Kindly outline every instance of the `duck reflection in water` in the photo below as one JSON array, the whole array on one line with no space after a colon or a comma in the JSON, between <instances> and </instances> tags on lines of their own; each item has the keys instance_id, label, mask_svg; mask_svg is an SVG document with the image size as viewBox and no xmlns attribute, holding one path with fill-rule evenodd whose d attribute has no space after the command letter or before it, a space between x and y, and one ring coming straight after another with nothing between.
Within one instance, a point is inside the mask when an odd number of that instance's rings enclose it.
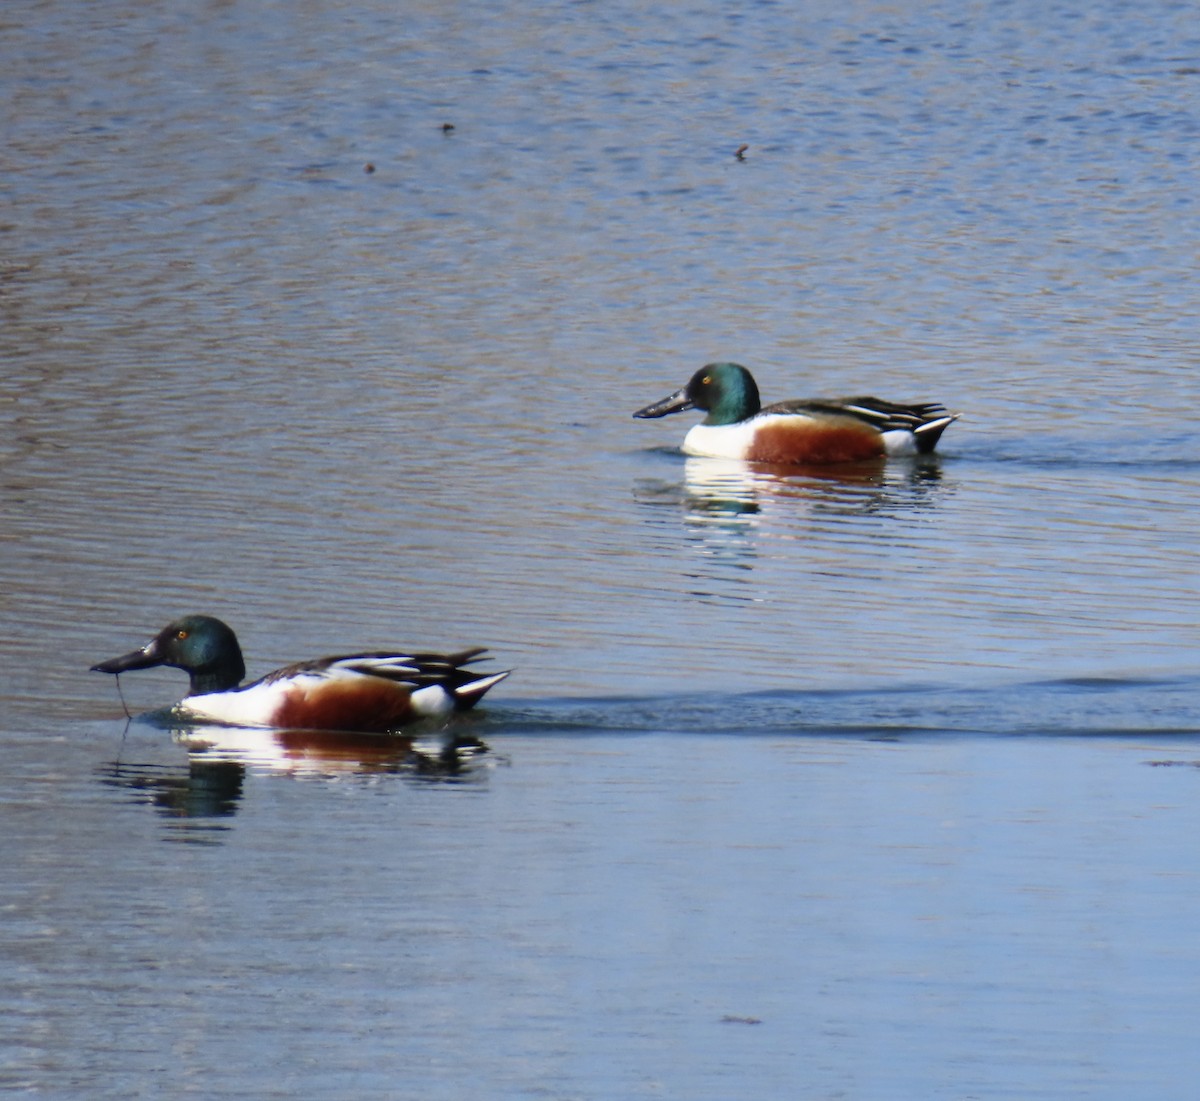
<instances>
[{"instance_id":1,"label":"duck reflection in water","mask_svg":"<svg viewBox=\"0 0 1200 1101\"><path fill-rule=\"evenodd\" d=\"M234 762L257 770L286 773L294 776L319 778L350 774L363 776L395 774L429 778L463 777L489 758L489 747L469 731L442 728L425 734L396 735L291 729L269 729L198 725L172 730L173 739L188 750L191 759Z\"/></svg>"},{"instance_id":2,"label":"duck reflection in water","mask_svg":"<svg viewBox=\"0 0 1200 1101\"><path fill-rule=\"evenodd\" d=\"M930 455L908 460L874 460L831 467L776 466L731 459L688 457L684 463L684 480L640 479L633 487L636 501L653 510L653 523L668 530L675 541L682 514L682 530L701 567L692 577L693 583L708 581L695 591L702 597L739 600L752 599L743 588L762 548L759 536L768 531L775 539L806 538L815 527L870 517L896 520L936 506L944 492L938 457Z\"/></svg>"},{"instance_id":3,"label":"duck reflection in water","mask_svg":"<svg viewBox=\"0 0 1200 1101\"><path fill-rule=\"evenodd\" d=\"M243 791L245 765L232 761L212 761L190 757L186 766L112 762L101 767L99 773L102 784L128 791L133 802L149 804L166 817L174 819L229 818L236 813Z\"/></svg>"},{"instance_id":4,"label":"duck reflection in water","mask_svg":"<svg viewBox=\"0 0 1200 1101\"><path fill-rule=\"evenodd\" d=\"M685 460L683 482L645 478L635 485L635 498L644 505L682 507L688 520L698 522L765 518L774 504L803 505L802 514L872 514L905 513L934 506L941 474L938 458L928 456L903 462L872 460L832 467L779 466L729 459L690 457ZM797 515L794 506L783 510L785 522L792 523ZM732 530L747 532L757 524L736 524Z\"/></svg>"},{"instance_id":5,"label":"duck reflection in water","mask_svg":"<svg viewBox=\"0 0 1200 1101\"><path fill-rule=\"evenodd\" d=\"M491 761L489 747L471 733L439 731L425 736L373 735L287 729L257 729L211 726L192 726L170 729L172 740L187 750L186 765L114 761L99 768L101 783L130 792L134 802L149 804L169 819L217 819L235 816L243 799L247 772L280 772L299 779L327 780L340 776L398 776L417 781L461 781L477 778L483 765Z\"/></svg>"}]
</instances>

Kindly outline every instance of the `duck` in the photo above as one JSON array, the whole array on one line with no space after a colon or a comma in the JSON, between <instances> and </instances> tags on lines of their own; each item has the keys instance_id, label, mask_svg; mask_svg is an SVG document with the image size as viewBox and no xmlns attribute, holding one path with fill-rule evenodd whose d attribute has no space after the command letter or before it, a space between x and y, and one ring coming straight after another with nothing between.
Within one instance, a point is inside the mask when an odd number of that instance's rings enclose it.
<instances>
[{"instance_id":1,"label":"duck","mask_svg":"<svg viewBox=\"0 0 1200 1101\"><path fill-rule=\"evenodd\" d=\"M762 406L757 385L750 371L738 363L723 362L706 364L678 391L633 413L634 418L658 418L693 408L707 412L706 418L687 432L682 450L690 455L784 465L819 465L854 462L897 456L927 455L933 452L943 432L960 414L947 412L941 403L902 404L867 396L832 399L796 399Z\"/></svg>"},{"instance_id":2,"label":"duck","mask_svg":"<svg viewBox=\"0 0 1200 1101\"><path fill-rule=\"evenodd\" d=\"M190 674L190 685L186 697L170 709L171 718L185 722L363 733L388 733L425 719L439 720L474 706L490 689L510 675L511 670L481 674L467 667L486 655L486 648L475 648L449 654L427 653L371 652L328 657L290 665L243 685L245 665L239 641L230 626L213 616L195 614L173 620L142 648L91 666L91 671L112 674L159 666L178 668Z\"/></svg>"}]
</instances>

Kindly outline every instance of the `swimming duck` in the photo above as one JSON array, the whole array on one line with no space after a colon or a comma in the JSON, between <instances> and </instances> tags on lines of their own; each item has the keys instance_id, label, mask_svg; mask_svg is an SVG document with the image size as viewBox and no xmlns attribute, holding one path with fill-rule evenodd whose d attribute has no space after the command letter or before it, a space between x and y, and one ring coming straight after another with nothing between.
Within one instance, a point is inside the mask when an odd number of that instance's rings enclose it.
<instances>
[{"instance_id":1,"label":"swimming duck","mask_svg":"<svg viewBox=\"0 0 1200 1101\"><path fill-rule=\"evenodd\" d=\"M465 668L487 652L480 647L452 654L374 652L332 657L287 666L246 685L240 685L246 670L236 634L223 621L207 615L189 615L173 621L139 650L92 666L91 670L112 674L159 665L186 670L191 678L187 697L173 708L173 716L186 721L248 726L377 733L392 731L421 719L440 718L475 705L493 686L508 676L510 671L481 675Z\"/></svg>"},{"instance_id":2,"label":"swimming duck","mask_svg":"<svg viewBox=\"0 0 1200 1101\"><path fill-rule=\"evenodd\" d=\"M711 363L696 372L686 386L671 395L632 414L636 418L655 418L693 408L708 412L705 420L687 432L682 448L687 454L777 464L821 465L932 452L945 428L959 417L937 403L898 404L871 397L783 401L762 407L756 382L748 370L737 363Z\"/></svg>"}]
</instances>

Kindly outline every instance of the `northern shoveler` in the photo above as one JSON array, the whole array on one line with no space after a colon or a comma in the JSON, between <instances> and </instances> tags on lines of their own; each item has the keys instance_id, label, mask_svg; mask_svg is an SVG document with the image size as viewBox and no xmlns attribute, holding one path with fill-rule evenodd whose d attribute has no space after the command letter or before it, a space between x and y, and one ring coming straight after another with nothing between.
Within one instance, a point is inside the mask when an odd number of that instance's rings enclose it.
<instances>
[{"instance_id":1,"label":"northern shoveler","mask_svg":"<svg viewBox=\"0 0 1200 1101\"><path fill-rule=\"evenodd\" d=\"M636 418L655 418L693 408L708 412L705 420L688 431L682 448L687 454L777 464L821 465L881 458L890 455L931 454L945 428L959 417L937 403L899 404L868 397L783 401L762 407L756 383L747 369L735 363L712 363L698 370L683 389L632 414Z\"/></svg>"},{"instance_id":2,"label":"northern shoveler","mask_svg":"<svg viewBox=\"0 0 1200 1101\"><path fill-rule=\"evenodd\" d=\"M509 671L483 675L465 668L487 652L480 647L453 654L375 652L324 658L285 667L241 687L246 668L235 633L221 620L206 615L189 615L172 622L140 650L91 666L92 670L111 674L157 666L177 667L191 674L189 693L172 711L184 721L223 723L228 725L364 732L388 732L423 719L440 718L475 705L493 686L509 675Z\"/></svg>"}]
</instances>

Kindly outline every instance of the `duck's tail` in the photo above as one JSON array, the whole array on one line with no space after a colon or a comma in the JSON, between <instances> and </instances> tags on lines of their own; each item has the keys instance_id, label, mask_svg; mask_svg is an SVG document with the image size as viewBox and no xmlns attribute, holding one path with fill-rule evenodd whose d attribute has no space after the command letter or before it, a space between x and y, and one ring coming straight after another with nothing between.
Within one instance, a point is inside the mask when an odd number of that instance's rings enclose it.
<instances>
[{"instance_id":1,"label":"duck's tail","mask_svg":"<svg viewBox=\"0 0 1200 1101\"><path fill-rule=\"evenodd\" d=\"M477 678L454 686L452 690L457 710L467 710L475 706L490 689L510 675L511 670Z\"/></svg>"},{"instance_id":2,"label":"duck's tail","mask_svg":"<svg viewBox=\"0 0 1200 1101\"><path fill-rule=\"evenodd\" d=\"M942 434L949 425L959 418L960 414L947 414L920 424L913 429L918 454L929 454L933 452Z\"/></svg>"}]
</instances>

